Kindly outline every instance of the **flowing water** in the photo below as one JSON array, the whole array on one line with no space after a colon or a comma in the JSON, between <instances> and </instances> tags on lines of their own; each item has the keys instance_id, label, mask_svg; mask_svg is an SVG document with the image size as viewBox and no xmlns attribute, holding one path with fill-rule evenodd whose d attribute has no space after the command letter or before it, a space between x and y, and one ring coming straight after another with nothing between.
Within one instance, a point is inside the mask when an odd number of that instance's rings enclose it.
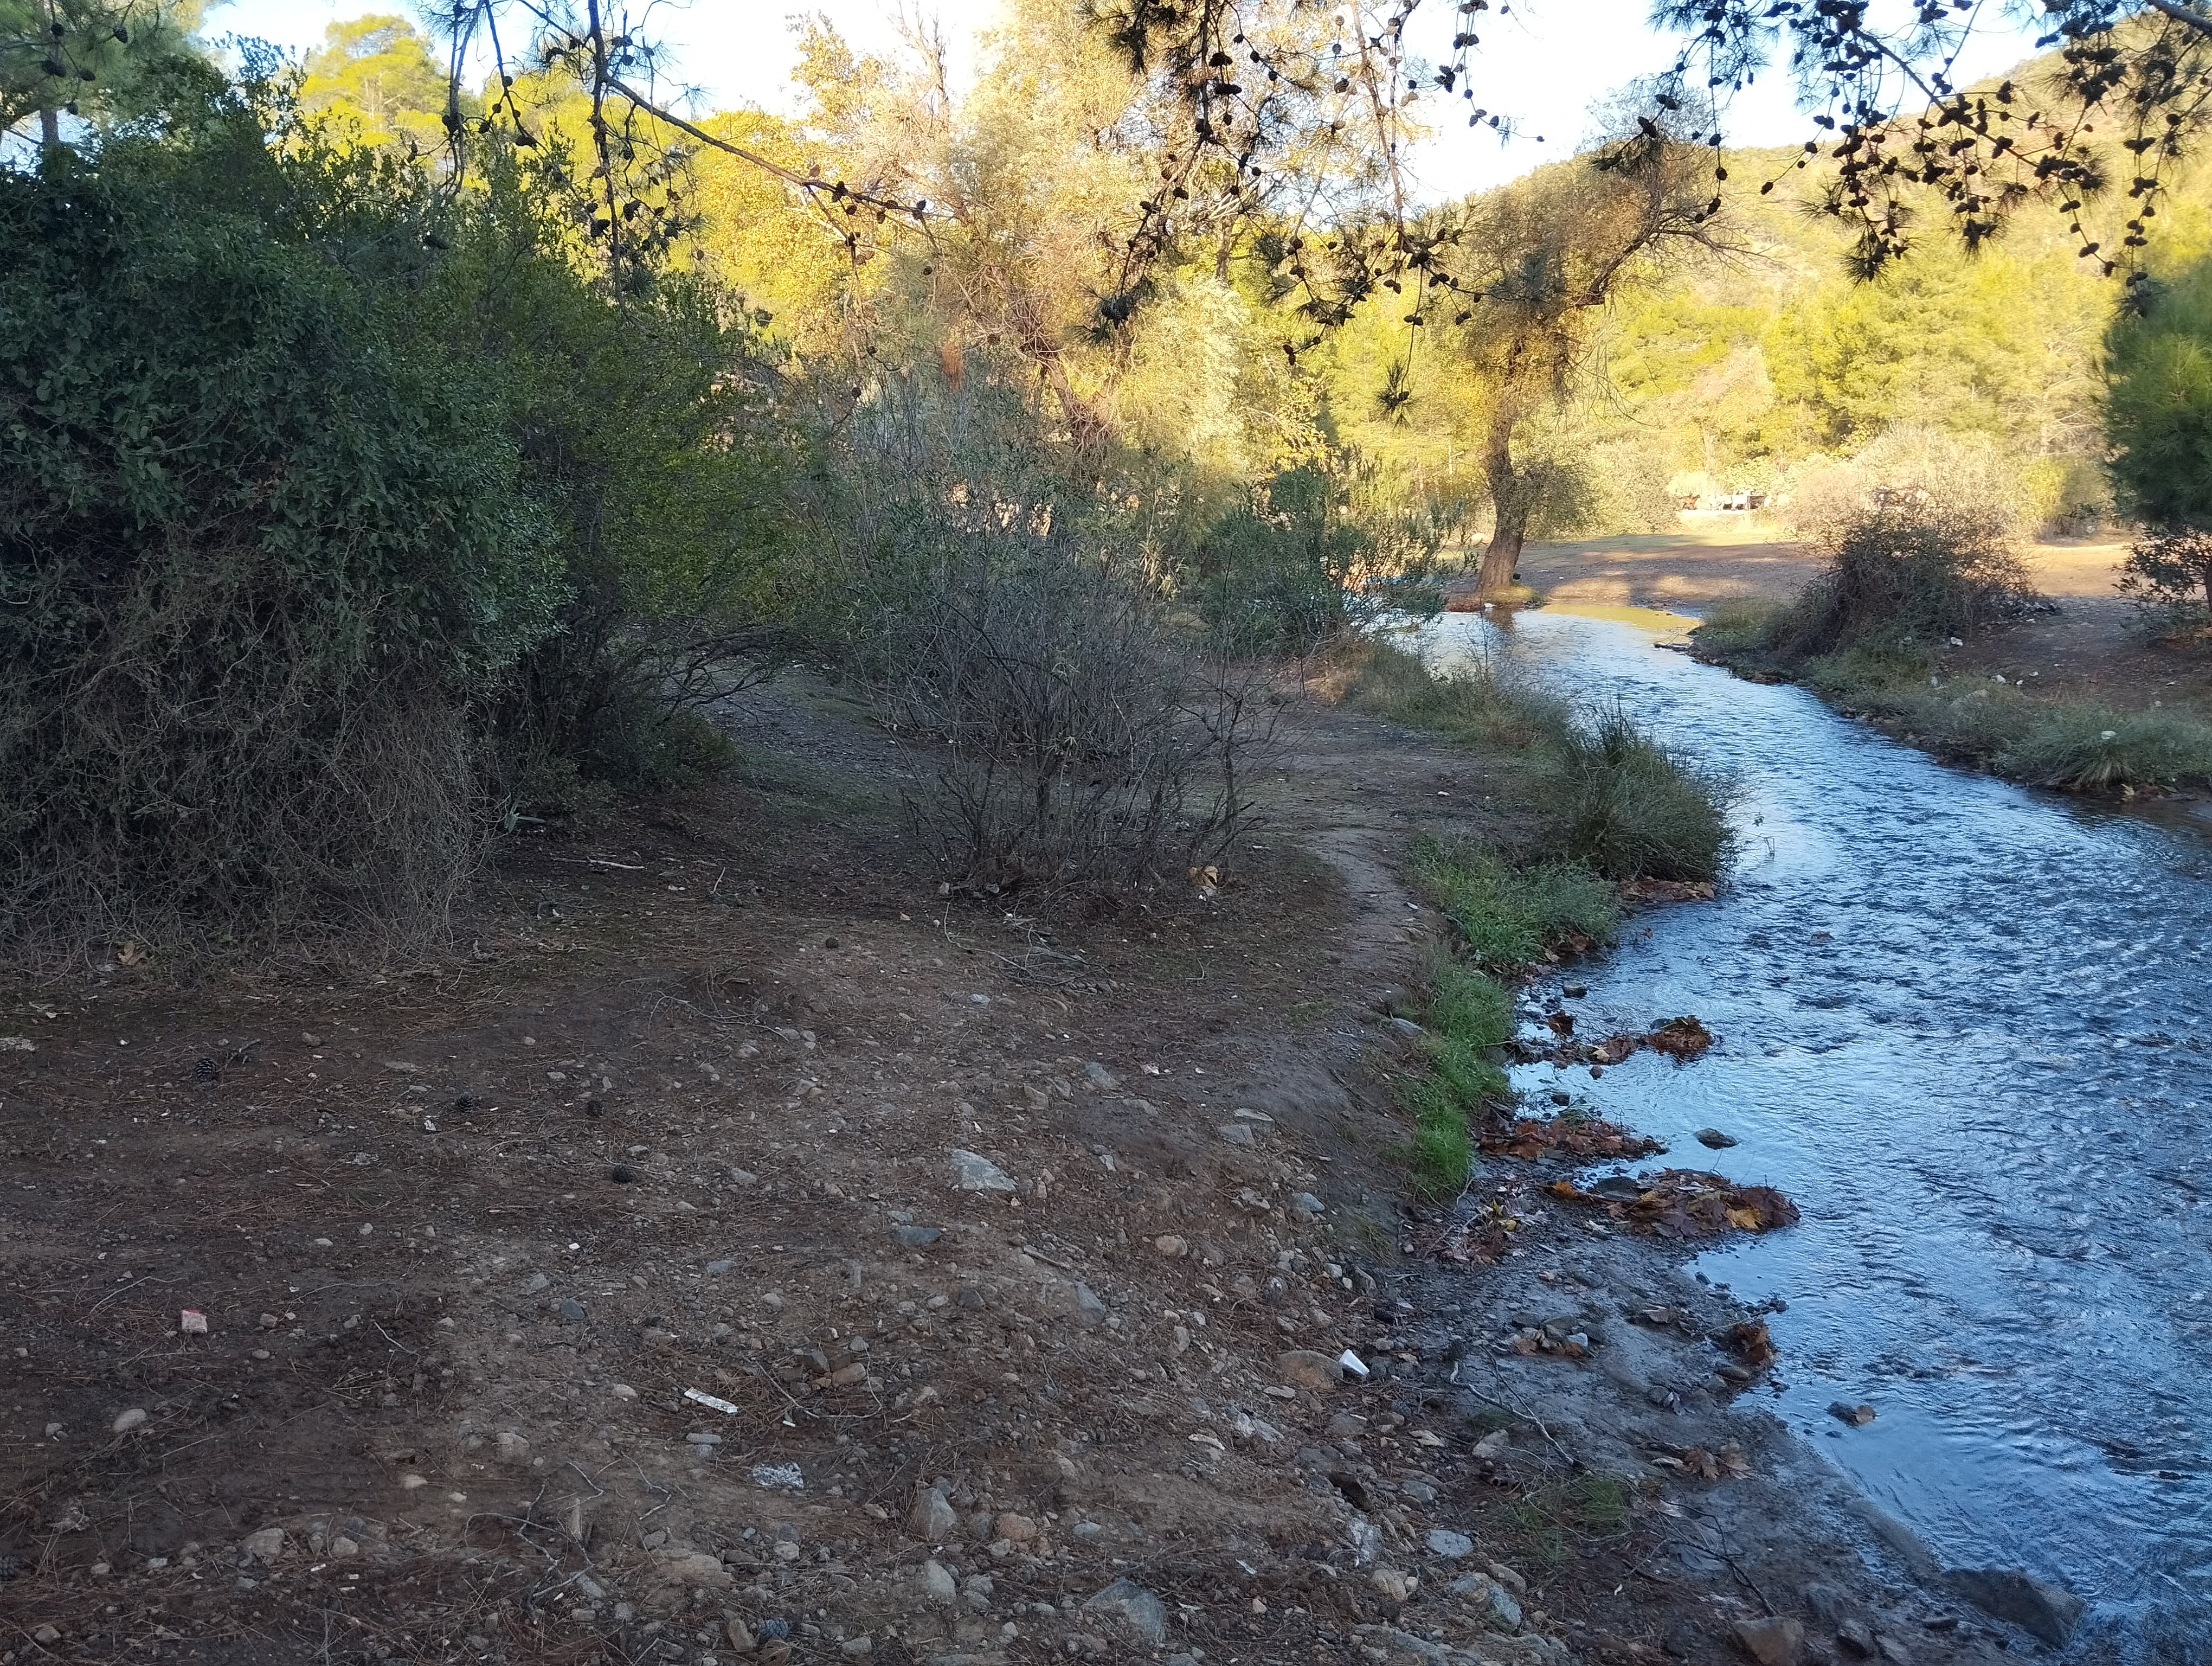
<instances>
[{"instance_id":1,"label":"flowing water","mask_svg":"<svg viewBox=\"0 0 2212 1666\"><path fill-rule=\"evenodd\" d=\"M1620 621L1539 612L1504 627L1450 615L1428 632L1440 660L1474 654L1581 702L1623 700L1669 743L1737 781L1740 857L1720 900L1648 915L1571 1005L1594 1035L1695 1012L1723 1039L1692 1067L1642 1053L1593 1083L1580 1067L1555 1073L1609 1116L1668 1141L1674 1163L1782 1186L1803 1210L1800 1226L1704 1254L1696 1268L1747 1298L1785 1298L1771 1323L1787 1378L1774 1409L1951 1566L2021 1566L2092 1602L2069 1658L2144 1666L2212 1662L2212 869L2202 823L2128 815L1952 769L1834 714L1798 688L1753 685L1656 647L1654 634ZM1871 1426L1849 1429L1825 1411L1837 1399L1879 1408ZM1709 1153L1692 1136L1711 1125L1741 1142Z\"/></svg>"}]
</instances>

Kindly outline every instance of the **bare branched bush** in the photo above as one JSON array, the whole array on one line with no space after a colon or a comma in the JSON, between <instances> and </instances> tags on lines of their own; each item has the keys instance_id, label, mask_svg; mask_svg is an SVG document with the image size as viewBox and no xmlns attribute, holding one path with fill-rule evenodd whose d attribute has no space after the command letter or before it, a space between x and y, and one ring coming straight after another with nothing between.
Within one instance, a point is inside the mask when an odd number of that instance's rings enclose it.
<instances>
[{"instance_id":1,"label":"bare branched bush","mask_svg":"<svg viewBox=\"0 0 2212 1666\"><path fill-rule=\"evenodd\" d=\"M912 830L957 889L1121 889L1179 879L1223 845L1247 806L1245 778L1273 727L1267 669L1216 648L1176 615L1116 521L1015 447L1000 447L970 407L938 410L895 400L854 431L833 525L851 538L850 613L839 625L854 673L893 732L938 750L938 763L908 801Z\"/></svg>"},{"instance_id":2,"label":"bare branched bush","mask_svg":"<svg viewBox=\"0 0 2212 1666\"><path fill-rule=\"evenodd\" d=\"M1826 569L1774 625L1773 646L1794 656L1827 653L1871 639L1927 641L1982 629L2033 610L2039 600L2013 543L2022 500L2018 470L1986 442L1920 429L1885 435L1849 465L1826 471L1803 483L1791 511L1796 525L1826 553Z\"/></svg>"}]
</instances>

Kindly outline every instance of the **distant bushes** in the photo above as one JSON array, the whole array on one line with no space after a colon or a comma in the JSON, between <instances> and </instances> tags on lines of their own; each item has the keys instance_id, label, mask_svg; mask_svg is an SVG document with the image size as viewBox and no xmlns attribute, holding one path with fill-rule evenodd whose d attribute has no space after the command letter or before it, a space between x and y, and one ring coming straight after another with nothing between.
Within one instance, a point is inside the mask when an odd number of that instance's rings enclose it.
<instances>
[{"instance_id":1,"label":"distant bushes","mask_svg":"<svg viewBox=\"0 0 2212 1666\"><path fill-rule=\"evenodd\" d=\"M1804 483L1790 511L1797 525L1825 554L1824 569L1770 628L1769 647L1794 658L1830 653L1868 640L1936 641L1974 631L2027 611L2037 599L2012 542L2021 508L2017 473L1985 442L1924 430L1897 430L1867 448L1851 465Z\"/></svg>"}]
</instances>

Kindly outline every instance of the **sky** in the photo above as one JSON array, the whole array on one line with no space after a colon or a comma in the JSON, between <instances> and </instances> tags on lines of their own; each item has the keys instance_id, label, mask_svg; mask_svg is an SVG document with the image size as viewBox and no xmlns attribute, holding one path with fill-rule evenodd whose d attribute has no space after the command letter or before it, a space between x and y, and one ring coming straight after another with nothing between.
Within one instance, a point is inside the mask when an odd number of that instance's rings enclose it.
<instances>
[{"instance_id":1,"label":"sky","mask_svg":"<svg viewBox=\"0 0 2212 1666\"><path fill-rule=\"evenodd\" d=\"M1519 132L1509 142L1454 125L1420 146L1413 167L1423 198L1437 201L1500 183L1575 148L1588 127L1590 106L1630 81L1672 61L1674 38L1655 34L1644 21L1650 0L1518 0L1507 16L1487 15L1477 58L1476 101L1514 119ZM884 52L898 49L897 0L821 0L786 8L757 0L658 0L650 25L672 51L674 78L696 89L705 110L742 103L787 112L794 104L789 77L796 57L788 21L802 11L825 14L858 51ZM407 10L404 0L223 0L209 9L206 33L257 36L298 54L319 46L329 22L372 11ZM1767 145L1798 142L1813 131L1794 107L1786 76L1775 76L1739 94L1727 113L1725 129L1730 144ZM975 72L976 36L997 17L1000 0L918 0L908 11L935 18L951 46L955 85ZM1963 83L2006 69L2031 53L2031 33L1997 29L1975 40L1954 79ZM1440 28L1451 13L1449 0L1434 0L1422 9Z\"/></svg>"}]
</instances>

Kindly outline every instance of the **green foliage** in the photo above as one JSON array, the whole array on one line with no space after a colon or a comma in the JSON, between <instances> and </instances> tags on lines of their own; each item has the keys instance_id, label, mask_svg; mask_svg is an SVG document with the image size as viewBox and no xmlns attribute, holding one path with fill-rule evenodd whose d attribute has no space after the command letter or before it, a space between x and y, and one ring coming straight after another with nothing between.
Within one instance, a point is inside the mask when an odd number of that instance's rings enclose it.
<instances>
[{"instance_id":1,"label":"green foliage","mask_svg":"<svg viewBox=\"0 0 2212 1666\"><path fill-rule=\"evenodd\" d=\"M1619 907L1611 885L1588 868L1558 860L1516 869L1495 850L1473 842L1422 836L1413 845L1411 860L1414 874L1460 933L1470 959L1486 973L1515 976L1550 950L1586 948L1610 942L1619 922Z\"/></svg>"},{"instance_id":2,"label":"green foliage","mask_svg":"<svg viewBox=\"0 0 2212 1666\"><path fill-rule=\"evenodd\" d=\"M1565 706L1551 697L1504 683L1480 666L1436 672L1418 654L1384 641L1363 643L1346 700L1356 708L1410 727L1438 732L1460 743L1486 751L1515 753L1563 745L1572 723Z\"/></svg>"},{"instance_id":3,"label":"green foliage","mask_svg":"<svg viewBox=\"0 0 2212 1666\"><path fill-rule=\"evenodd\" d=\"M520 448L481 413L498 400L478 365L448 355L408 297L352 271L300 229L298 210L328 183L325 156L283 160L264 147L250 112L232 105L188 143L114 141L93 165L54 151L38 173L0 177L0 934L18 943L79 927L137 927L143 915L179 915L216 931L310 908L330 920L433 915L467 866L472 759L462 715L554 628L562 586L550 525L527 492ZM418 206L393 179L359 172L349 182L357 216L400 231Z\"/></svg>"},{"instance_id":4,"label":"green foliage","mask_svg":"<svg viewBox=\"0 0 2212 1666\"><path fill-rule=\"evenodd\" d=\"M2106 429L2115 452L2110 465L2124 507L2160 531L2212 532L2212 260L2208 258L2170 282L2147 282L2138 307L2117 320L2107 337L2111 383Z\"/></svg>"},{"instance_id":5,"label":"green foliage","mask_svg":"<svg viewBox=\"0 0 2212 1666\"><path fill-rule=\"evenodd\" d=\"M1434 574L1436 553L1457 519L1456 512L1423 500L1393 503L1376 487L1375 471L1352 464L1343 477L1311 464L1279 472L1214 525L1194 554L1200 608L1209 624L1236 652L1303 654L1345 632L1364 628L1392 612L1425 619L1441 611L1443 597Z\"/></svg>"},{"instance_id":6,"label":"green foliage","mask_svg":"<svg viewBox=\"0 0 2212 1666\"><path fill-rule=\"evenodd\" d=\"M354 137L375 143L397 143L428 151L446 137L440 113L446 109L448 94L447 76L432 59L426 42L408 19L394 15L369 15L329 24L325 48L308 56L298 94L302 108L336 118Z\"/></svg>"},{"instance_id":7,"label":"green foliage","mask_svg":"<svg viewBox=\"0 0 2212 1666\"><path fill-rule=\"evenodd\" d=\"M1488 1105L1510 1101L1510 1085L1491 1055L1513 1035L1512 1001L1508 989L1492 978L1454 958L1442 958L1431 967L1430 995L1425 1012L1424 1071L1401 1081L1400 1099L1415 1122L1411 1156L1417 1187L1431 1196L1455 1193L1464 1183L1474 1161L1468 1124Z\"/></svg>"}]
</instances>

